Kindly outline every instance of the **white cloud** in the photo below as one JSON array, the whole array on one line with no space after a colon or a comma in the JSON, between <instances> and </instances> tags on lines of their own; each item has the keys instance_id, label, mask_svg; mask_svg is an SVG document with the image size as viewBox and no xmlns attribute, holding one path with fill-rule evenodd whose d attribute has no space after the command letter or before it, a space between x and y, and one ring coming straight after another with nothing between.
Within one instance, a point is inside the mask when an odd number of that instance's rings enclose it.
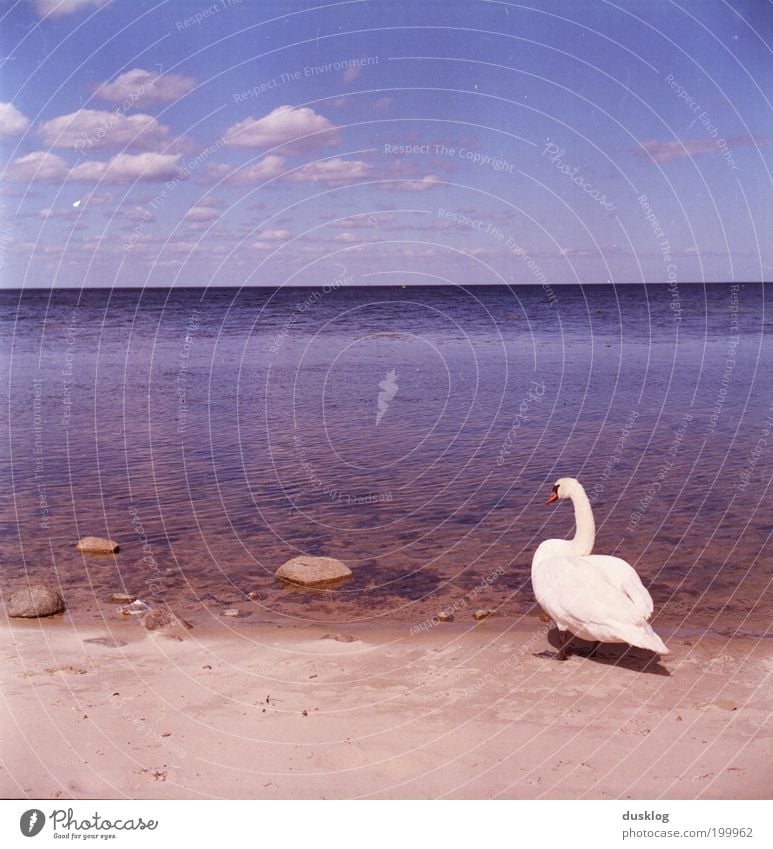
<instances>
[{"instance_id":1,"label":"white cloud","mask_svg":"<svg viewBox=\"0 0 773 849\"><path fill-rule=\"evenodd\" d=\"M360 160L345 160L337 157L325 161L310 163L293 172L287 174L284 179L290 182L319 182L331 185L344 185L359 180L367 179L373 177L373 167Z\"/></svg>"},{"instance_id":2,"label":"white cloud","mask_svg":"<svg viewBox=\"0 0 773 849\"><path fill-rule=\"evenodd\" d=\"M343 219L339 221L330 222L329 226L334 228L349 229L375 228L392 224L396 221L396 216L392 214L375 213L373 214L361 214L354 217Z\"/></svg>"},{"instance_id":3,"label":"white cloud","mask_svg":"<svg viewBox=\"0 0 773 849\"><path fill-rule=\"evenodd\" d=\"M30 124L30 120L17 109L12 103L4 102L0 102L0 139L11 136L16 136L22 134Z\"/></svg>"},{"instance_id":4,"label":"white cloud","mask_svg":"<svg viewBox=\"0 0 773 849\"><path fill-rule=\"evenodd\" d=\"M16 159L8 165L4 173L4 177L9 180L28 182L61 182L67 177L68 167L63 158L49 152L39 151L30 153Z\"/></svg>"},{"instance_id":5,"label":"white cloud","mask_svg":"<svg viewBox=\"0 0 773 849\"><path fill-rule=\"evenodd\" d=\"M135 222L143 221L144 222L150 222L155 220L154 214L150 211L139 205L127 209L123 213L123 217L130 221Z\"/></svg>"},{"instance_id":6,"label":"white cloud","mask_svg":"<svg viewBox=\"0 0 773 849\"><path fill-rule=\"evenodd\" d=\"M277 176L283 172L285 163L285 158L274 155L269 155L252 165L238 169L222 164L210 163L205 174L205 178L218 181L223 180L230 185L250 185L257 184Z\"/></svg>"},{"instance_id":7,"label":"white cloud","mask_svg":"<svg viewBox=\"0 0 773 849\"><path fill-rule=\"evenodd\" d=\"M350 232L343 232L335 236L333 240L338 243L354 243L358 241L358 237L354 234Z\"/></svg>"},{"instance_id":8,"label":"white cloud","mask_svg":"<svg viewBox=\"0 0 773 849\"><path fill-rule=\"evenodd\" d=\"M186 254L203 250L202 246L198 242L184 241L168 241L163 247L164 252L180 253L184 253Z\"/></svg>"},{"instance_id":9,"label":"white cloud","mask_svg":"<svg viewBox=\"0 0 773 849\"><path fill-rule=\"evenodd\" d=\"M570 259L591 257L595 255L593 251L589 249L577 248L561 248L559 252L562 256Z\"/></svg>"},{"instance_id":10,"label":"white cloud","mask_svg":"<svg viewBox=\"0 0 773 849\"><path fill-rule=\"evenodd\" d=\"M75 149L82 153L91 150L134 148L144 150L156 149L167 145L170 132L169 128L159 123L154 117L144 114L126 115L118 111L109 111L82 109L73 113L55 118L43 123L38 127L37 132L48 146Z\"/></svg>"},{"instance_id":11,"label":"white cloud","mask_svg":"<svg viewBox=\"0 0 773 849\"><path fill-rule=\"evenodd\" d=\"M108 162L89 161L76 166L68 175L68 179L77 180L122 183L140 181L144 182L170 180L181 175L182 162L180 154L162 154L145 152L140 154L118 154Z\"/></svg>"},{"instance_id":12,"label":"white cloud","mask_svg":"<svg viewBox=\"0 0 773 849\"><path fill-rule=\"evenodd\" d=\"M380 185L376 188L387 191L406 192L424 192L439 187L443 184L440 178L435 175L428 175L416 180L402 180L395 182L391 182Z\"/></svg>"},{"instance_id":13,"label":"white cloud","mask_svg":"<svg viewBox=\"0 0 773 849\"><path fill-rule=\"evenodd\" d=\"M191 91L195 86L195 80L191 77L180 74L161 74L139 68L135 68L122 74L109 83L104 83L95 89L95 95L104 100L119 104L129 104L129 109L133 104L172 103Z\"/></svg>"},{"instance_id":14,"label":"white cloud","mask_svg":"<svg viewBox=\"0 0 773 849\"><path fill-rule=\"evenodd\" d=\"M61 218L72 218L77 214L74 209L65 207L60 209L46 208L42 209L38 212L38 216L44 219Z\"/></svg>"},{"instance_id":15,"label":"white cloud","mask_svg":"<svg viewBox=\"0 0 773 849\"><path fill-rule=\"evenodd\" d=\"M41 18L49 15L52 17L59 17L79 11L79 10L91 7L98 8L104 6L110 0L30 0L36 12Z\"/></svg>"},{"instance_id":16,"label":"white cloud","mask_svg":"<svg viewBox=\"0 0 773 849\"><path fill-rule=\"evenodd\" d=\"M270 242L285 241L291 237L291 233L286 230L276 230L269 230L259 231L256 235L261 242Z\"/></svg>"},{"instance_id":17,"label":"white cloud","mask_svg":"<svg viewBox=\"0 0 773 849\"><path fill-rule=\"evenodd\" d=\"M203 203L198 203L189 209L185 215L184 220L191 222L203 223L215 220L220 216L219 211L209 204Z\"/></svg>"},{"instance_id":18,"label":"white cloud","mask_svg":"<svg viewBox=\"0 0 773 849\"><path fill-rule=\"evenodd\" d=\"M112 204L114 199L113 194L108 192L102 193L98 193L94 190L83 195L80 199L80 204L81 208L96 207Z\"/></svg>"},{"instance_id":19,"label":"white cloud","mask_svg":"<svg viewBox=\"0 0 773 849\"><path fill-rule=\"evenodd\" d=\"M343 72L342 77L342 82L351 82L355 80L360 76L361 70L361 65L352 65Z\"/></svg>"},{"instance_id":20,"label":"white cloud","mask_svg":"<svg viewBox=\"0 0 773 849\"><path fill-rule=\"evenodd\" d=\"M308 151L340 143L336 125L307 107L295 108L286 105L278 107L266 116L260 119L250 117L231 126L224 135L227 145L242 148L261 149L284 145L295 151Z\"/></svg>"},{"instance_id":21,"label":"white cloud","mask_svg":"<svg viewBox=\"0 0 773 849\"><path fill-rule=\"evenodd\" d=\"M722 149L717 144L717 140L706 138L681 141L672 141L664 142L656 140L650 140L640 143L638 152L647 154L649 158L659 163L687 157L715 153L721 153ZM748 135L727 140L727 148L734 149L751 146L763 146L769 143L768 139Z\"/></svg>"}]
</instances>

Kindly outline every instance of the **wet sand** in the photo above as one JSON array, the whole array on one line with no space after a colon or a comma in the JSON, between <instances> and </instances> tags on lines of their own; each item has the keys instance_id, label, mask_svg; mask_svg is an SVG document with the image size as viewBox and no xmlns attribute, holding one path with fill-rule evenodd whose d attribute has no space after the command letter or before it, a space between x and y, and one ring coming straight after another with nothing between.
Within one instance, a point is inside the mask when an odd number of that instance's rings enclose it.
<instances>
[{"instance_id":1,"label":"wet sand","mask_svg":"<svg viewBox=\"0 0 773 849\"><path fill-rule=\"evenodd\" d=\"M577 655L558 663L545 625L535 618L515 623L504 619L441 624L414 635L401 625L359 627L228 621L216 626L199 623L180 640L163 633L147 634L133 618L77 624L67 615L44 621L1 622L2 671L0 796L7 798L449 798L573 799L592 798L689 799L766 798L773 784L770 675L773 664L771 640L712 638L663 633L673 653L659 662L647 653L607 645L595 659Z\"/></svg>"}]
</instances>

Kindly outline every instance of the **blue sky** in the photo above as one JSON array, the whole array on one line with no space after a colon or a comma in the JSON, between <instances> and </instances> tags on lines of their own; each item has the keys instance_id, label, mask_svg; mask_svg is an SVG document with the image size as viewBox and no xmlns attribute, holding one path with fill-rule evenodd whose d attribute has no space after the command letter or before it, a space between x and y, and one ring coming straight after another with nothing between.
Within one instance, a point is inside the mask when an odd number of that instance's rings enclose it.
<instances>
[{"instance_id":1,"label":"blue sky","mask_svg":"<svg viewBox=\"0 0 773 849\"><path fill-rule=\"evenodd\" d=\"M0 276L3 287L198 285L317 285L345 275L358 284L721 281L772 278L770 166L771 121L769 48L773 19L764 3L746 0L671 3L665 0L529 2L357 0L313 6L302 2L83 0L4 0L0 5L2 81L0 119L3 221L0 230Z\"/></svg>"}]
</instances>

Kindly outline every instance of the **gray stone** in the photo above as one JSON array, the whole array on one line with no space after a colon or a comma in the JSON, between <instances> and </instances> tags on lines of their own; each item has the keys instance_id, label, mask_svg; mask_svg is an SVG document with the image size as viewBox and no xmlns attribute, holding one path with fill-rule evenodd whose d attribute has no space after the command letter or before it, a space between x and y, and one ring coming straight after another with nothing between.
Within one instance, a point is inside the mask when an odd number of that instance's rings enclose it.
<instances>
[{"instance_id":1,"label":"gray stone","mask_svg":"<svg viewBox=\"0 0 773 849\"><path fill-rule=\"evenodd\" d=\"M318 557L302 555L294 558L286 562L277 570L276 575L279 579L298 586L311 587L322 586L348 579L352 576L351 570L343 563L336 559L328 557Z\"/></svg>"},{"instance_id":2,"label":"gray stone","mask_svg":"<svg viewBox=\"0 0 773 849\"><path fill-rule=\"evenodd\" d=\"M435 618L439 622L450 622L454 621L454 615L444 610L438 613Z\"/></svg>"},{"instance_id":3,"label":"gray stone","mask_svg":"<svg viewBox=\"0 0 773 849\"><path fill-rule=\"evenodd\" d=\"M36 583L12 593L7 599L6 604L8 616L16 618L34 618L50 616L62 612L65 608L65 603L58 590L44 583Z\"/></svg>"},{"instance_id":4,"label":"gray stone","mask_svg":"<svg viewBox=\"0 0 773 849\"><path fill-rule=\"evenodd\" d=\"M176 628L191 629L192 625L174 613L168 607L159 607L153 609L142 617L141 622L145 629L153 631L168 628Z\"/></svg>"},{"instance_id":5,"label":"gray stone","mask_svg":"<svg viewBox=\"0 0 773 849\"><path fill-rule=\"evenodd\" d=\"M92 554L113 554L119 552L119 544L111 540L92 536L88 536L79 540L76 546L77 550L83 553Z\"/></svg>"},{"instance_id":6,"label":"gray stone","mask_svg":"<svg viewBox=\"0 0 773 849\"><path fill-rule=\"evenodd\" d=\"M474 612L472 617L476 620L480 621L488 618L494 615L494 611L492 610L481 609Z\"/></svg>"}]
</instances>

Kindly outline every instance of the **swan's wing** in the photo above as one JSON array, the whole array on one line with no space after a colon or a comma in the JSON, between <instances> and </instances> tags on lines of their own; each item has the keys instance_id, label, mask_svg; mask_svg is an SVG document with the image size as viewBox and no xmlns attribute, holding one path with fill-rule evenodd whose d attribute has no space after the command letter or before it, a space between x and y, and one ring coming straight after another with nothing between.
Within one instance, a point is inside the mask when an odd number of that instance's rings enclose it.
<instances>
[{"instance_id":1,"label":"swan's wing","mask_svg":"<svg viewBox=\"0 0 773 849\"><path fill-rule=\"evenodd\" d=\"M558 623L581 635L578 626L609 623L640 624L645 617L640 600L637 604L629 593L622 589L619 580L613 579L614 572L598 563L597 559L608 559L589 556L578 558L552 557L540 562L537 574L533 576L535 594L542 608Z\"/></svg>"},{"instance_id":2,"label":"swan's wing","mask_svg":"<svg viewBox=\"0 0 773 849\"><path fill-rule=\"evenodd\" d=\"M585 561L604 572L612 583L619 587L631 601L644 619L649 619L653 612L654 606L650 594L643 585L638 575L632 566L621 558L604 555L589 555L578 560Z\"/></svg>"}]
</instances>

